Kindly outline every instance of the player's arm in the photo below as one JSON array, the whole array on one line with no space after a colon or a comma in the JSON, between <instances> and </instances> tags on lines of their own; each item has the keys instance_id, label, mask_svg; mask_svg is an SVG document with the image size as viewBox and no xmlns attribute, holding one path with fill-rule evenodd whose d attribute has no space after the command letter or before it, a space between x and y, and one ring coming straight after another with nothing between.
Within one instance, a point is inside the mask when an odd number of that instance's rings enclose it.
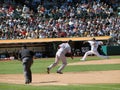
<instances>
[{"instance_id":1,"label":"player's arm","mask_svg":"<svg viewBox=\"0 0 120 90\"><path fill-rule=\"evenodd\" d=\"M18 54L18 61L22 61L22 54L21 56L22 50L20 50Z\"/></svg>"},{"instance_id":2,"label":"player's arm","mask_svg":"<svg viewBox=\"0 0 120 90\"><path fill-rule=\"evenodd\" d=\"M19 52L18 55L18 61L22 61L21 56L21 52Z\"/></svg>"},{"instance_id":3,"label":"player's arm","mask_svg":"<svg viewBox=\"0 0 120 90\"><path fill-rule=\"evenodd\" d=\"M62 44L58 45L58 49L62 48L60 47L64 47L64 46L63 42Z\"/></svg>"}]
</instances>

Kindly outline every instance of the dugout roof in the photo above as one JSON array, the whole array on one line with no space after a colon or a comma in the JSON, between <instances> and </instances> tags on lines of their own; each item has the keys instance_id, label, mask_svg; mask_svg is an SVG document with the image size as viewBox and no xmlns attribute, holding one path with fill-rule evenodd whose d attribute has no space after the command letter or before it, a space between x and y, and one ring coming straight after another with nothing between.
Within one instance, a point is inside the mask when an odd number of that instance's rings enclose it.
<instances>
[{"instance_id":1,"label":"dugout roof","mask_svg":"<svg viewBox=\"0 0 120 90\"><path fill-rule=\"evenodd\" d=\"M65 41L71 40L76 41L82 41L91 40L93 37L71 37L72 38L48 38L34 39L22 39L8 40L0 40L0 44L10 44L23 43L38 43L51 42ZM110 36L100 36L98 37L94 37L95 38L97 39L95 40L107 40L111 38Z\"/></svg>"}]
</instances>

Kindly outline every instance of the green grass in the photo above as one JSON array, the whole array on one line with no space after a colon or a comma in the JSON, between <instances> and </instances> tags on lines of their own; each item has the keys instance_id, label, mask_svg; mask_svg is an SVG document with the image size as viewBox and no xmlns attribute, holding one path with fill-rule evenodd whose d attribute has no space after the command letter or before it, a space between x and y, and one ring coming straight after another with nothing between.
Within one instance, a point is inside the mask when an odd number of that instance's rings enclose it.
<instances>
[{"instance_id":1,"label":"green grass","mask_svg":"<svg viewBox=\"0 0 120 90\"><path fill-rule=\"evenodd\" d=\"M12 84L0 83L0 90L120 90L120 83L118 84L94 84L90 85L92 84L86 85L88 84L84 85L82 84L74 85L60 86L62 85L56 86L36 86L26 85L16 84ZM81 65L67 66L64 70L63 72L76 72L93 71L98 71L115 70L120 70L120 64L103 64L101 65ZM22 63L20 61L14 60L12 61L7 62L5 61L6 62L1 61L0 64L0 74L23 74L23 70ZM32 67L32 72L35 73L46 73L46 67L49 65L54 62L54 58L41 58L43 59L34 60L34 63ZM71 58L66 58L68 59L68 63L75 62L80 62L80 58L82 57L75 57L73 61ZM88 57L87 59L88 61L93 60L99 60L101 59L95 56L94 57L92 56L93 57ZM55 73L55 72L58 67L58 66L54 68L50 71L53 73ZM120 58L120 56L110 56L110 58Z\"/></svg>"},{"instance_id":2,"label":"green grass","mask_svg":"<svg viewBox=\"0 0 120 90\"><path fill-rule=\"evenodd\" d=\"M120 70L120 64L106 64L108 65L102 64L104 65L80 65L68 66L63 70L66 72L70 72L71 71L76 72L89 71L101 71L114 70Z\"/></svg>"},{"instance_id":3,"label":"green grass","mask_svg":"<svg viewBox=\"0 0 120 90\"><path fill-rule=\"evenodd\" d=\"M64 70L64 72L74 72L89 71L95 71L110 70L120 70L120 64L106 64L108 65L103 64L101 65L81 65L67 66ZM4 61L0 62L0 74L22 74L23 72L22 62L15 60L11 61L7 62L9 61L2 62ZM41 58L43 59L34 60L34 64L33 62L32 68L31 68L33 73L46 73L46 67L52 63L54 62L54 58L48 58L50 59L46 58ZM68 59L68 63L75 62L80 62L80 58L82 57L75 57L73 61L71 58L66 58ZM96 57L90 57L86 60L90 61L88 60L97 60L101 58ZM58 64L58 66L52 69L52 70L50 71L54 73L59 66ZM109 57L112 58L120 58L120 56L116 56L116 57L114 56ZM61 65L61 62L60 63Z\"/></svg>"},{"instance_id":4,"label":"green grass","mask_svg":"<svg viewBox=\"0 0 120 90\"><path fill-rule=\"evenodd\" d=\"M0 82L0 90L120 90L120 84L94 84L90 85L92 84L88 85L74 85L60 86L37 86L23 85L19 85L15 84L17 85L11 84L1 84Z\"/></svg>"}]
</instances>

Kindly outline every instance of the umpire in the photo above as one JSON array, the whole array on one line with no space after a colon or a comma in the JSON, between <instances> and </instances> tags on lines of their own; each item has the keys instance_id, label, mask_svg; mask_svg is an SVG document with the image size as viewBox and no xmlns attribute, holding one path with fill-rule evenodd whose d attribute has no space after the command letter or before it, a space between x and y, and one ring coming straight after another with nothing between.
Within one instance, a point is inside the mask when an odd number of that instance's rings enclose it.
<instances>
[{"instance_id":1,"label":"umpire","mask_svg":"<svg viewBox=\"0 0 120 90\"><path fill-rule=\"evenodd\" d=\"M28 84L32 82L32 74L31 69L30 69L33 63L33 60L34 52L26 48L28 47L25 45L23 45L21 50L19 52L18 56L21 61L22 61L24 72L25 80L25 84Z\"/></svg>"}]
</instances>

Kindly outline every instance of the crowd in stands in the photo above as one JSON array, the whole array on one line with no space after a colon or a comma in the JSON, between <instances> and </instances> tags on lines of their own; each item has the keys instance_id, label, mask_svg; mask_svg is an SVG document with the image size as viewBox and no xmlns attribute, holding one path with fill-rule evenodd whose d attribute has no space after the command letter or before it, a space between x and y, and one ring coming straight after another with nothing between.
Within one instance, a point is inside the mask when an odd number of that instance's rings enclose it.
<instances>
[{"instance_id":1,"label":"crowd in stands","mask_svg":"<svg viewBox=\"0 0 120 90\"><path fill-rule=\"evenodd\" d=\"M114 37L115 42L120 40L120 16L118 16L114 10L113 6L111 6L106 3L100 2L100 0L88 0L93 2L85 2L86 0L81 0L81 2L77 3L73 3L73 0L69 0L65 1L66 0L59 0L62 1L56 4L51 8L46 7L42 4L38 5L36 9L38 11L36 12L35 12L30 8L26 5L23 6L19 4L14 5L12 4L2 3L0 6L0 38L1 40L12 39L28 39L47 38L52 38L71 37L85 37L104 36L110 36ZM76 1L78 0L74 0Z\"/></svg>"}]
</instances>

